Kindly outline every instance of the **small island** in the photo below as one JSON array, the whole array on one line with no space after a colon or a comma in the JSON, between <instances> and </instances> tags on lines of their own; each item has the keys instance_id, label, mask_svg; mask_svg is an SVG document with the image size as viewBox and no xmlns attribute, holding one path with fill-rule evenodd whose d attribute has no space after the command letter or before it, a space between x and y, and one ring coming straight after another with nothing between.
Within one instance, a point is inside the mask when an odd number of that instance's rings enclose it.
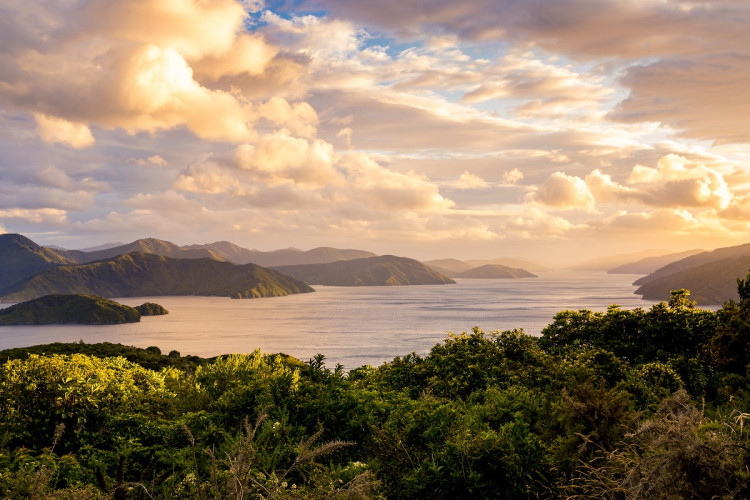
<instances>
[{"instance_id":1,"label":"small island","mask_svg":"<svg viewBox=\"0 0 750 500\"><path fill-rule=\"evenodd\" d=\"M138 322L144 313L133 307L127 306L99 296L78 294L53 294L16 304L4 309L0 309L0 326L19 325L78 324L100 325L130 323ZM145 311L145 315L166 314L167 310L158 304L146 303L138 307Z\"/></svg>"},{"instance_id":2,"label":"small island","mask_svg":"<svg viewBox=\"0 0 750 500\"><path fill-rule=\"evenodd\" d=\"M152 302L147 302L139 306L135 306L135 309L139 312L141 316L152 316L165 315L169 313L167 309L160 305Z\"/></svg>"}]
</instances>

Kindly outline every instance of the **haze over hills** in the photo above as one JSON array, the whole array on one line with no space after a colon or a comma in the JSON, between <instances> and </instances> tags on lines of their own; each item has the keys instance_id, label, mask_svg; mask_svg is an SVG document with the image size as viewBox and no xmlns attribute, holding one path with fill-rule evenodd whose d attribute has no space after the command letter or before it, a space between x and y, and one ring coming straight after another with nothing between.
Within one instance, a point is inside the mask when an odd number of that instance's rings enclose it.
<instances>
[{"instance_id":1,"label":"haze over hills","mask_svg":"<svg viewBox=\"0 0 750 500\"><path fill-rule=\"evenodd\" d=\"M570 267L569 270L582 271L604 271L644 259L652 257L660 257L671 253L669 250L651 249L633 253L604 256L581 263Z\"/></svg>"},{"instance_id":2,"label":"haze over hills","mask_svg":"<svg viewBox=\"0 0 750 500\"><path fill-rule=\"evenodd\" d=\"M439 273L451 278L460 277L462 273L481 267L488 266L496 266L519 269L527 273L530 268L536 272L548 272L550 269L535 263L521 259L507 258L501 258L489 260L472 260L464 261L452 258L450 259L441 259L425 261L423 263ZM500 276L504 278L510 276Z\"/></svg>"},{"instance_id":3,"label":"haze over hills","mask_svg":"<svg viewBox=\"0 0 750 500\"><path fill-rule=\"evenodd\" d=\"M657 300L669 300L670 291L684 288L690 290L690 298L701 305L720 305L731 299L737 300L739 298L737 290L737 279L745 277L750 269L750 254L737 258L727 258L704 263L684 269L680 269L672 273L653 277L637 289L635 293L643 296L644 299Z\"/></svg>"},{"instance_id":4,"label":"haze over hills","mask_svg":"<svg viewBox=\"0 0 750 500\"><path fill-rule=\"evenodd\" d=\"M529 272L524 269L505 266L494 264L486 264L488 265L481 266L467 270L452 277L461 278L484 279L506 279L529 278L537 277L536 275Z\"/></svg>"},{"instance_id":5,"label":"haze over hills","mask_svg":"<svg viewBox=\"0 0 750 500\"><path fill-rule=\"evenodd\" d=\"M507 257L499 257L501 258L480 260L475 259L464 261L473 268L486 265L498 265L515 268L520 268L532 272L540 272L540 273L552 271L552 269L543 265L530 261L524 259Z\"/></svg>"},{"instance_id":6,"label":"haze over hills","mask_svg":"<svg viewBox=\"0 0 750 500\"><path fill-rule=\"evenodd\" d=\"M700 265L725 259L736 259L750 255L750 243L737 246L719 248L712 251L706 251L677 261L658 269L652 273L635 281L634 284L640 286L677 272L689 269ZM746 273L743 273L741 277L744 277Z\"/></svg>"},{"instance_id":7,"label":"haze over hills","mask_svg":"<svg viewBox=\"0 0 750 500\"><path fill-rule=\"evenodd\" d=\"M272 251L249 250L226 241L222 241L209 244L185 246L184 249L204 249L209 250L229 261L239 264L254 263L266 267L289 265L327 263L343 260L349 260L376 256L376 254L366 251L351 249L339 249L328 247L320 247L305 251L294 248L283 249Z\"/></svg>"},{"instance_id":8,"label":"haze over hills","mask_svg":"<svg viewBox=\"0 0 750 500\"><path fill-rule=\"evenodd\" d=\"M141 252L174 258L190 259L205 258L210 258L216 260L227 260L206 248L184 248L170 242L154 238L140 239L128 244L88 252L76 250L59 251L73 262L80 263L85 263L112 258L121 255L134 252Z\"/></svg>"},{"instance_id":9,"label":"haze over hills","mask_svg":"<svg viewBox=\"0 0 750 500\"><path fill-rule=\"evenodd\" d=\"M441 284L455 283L453 280L433 270L427 266L413 259L387 255L360 259L336 261L331 263L284 266L277 266L272 268L309 284L333 286L387 286Z\"/></svg>"},{"instance_id":10,"label":"haze over hills","mask_svg":"<svg viewBox=\"0 0 750 500\"><path fill-rule=\"evenodd\" d=\"M0 301L13 302L28 300L50 294L92 294L108 297L182 295L225 296L235 298L268 297L315 291L302 282L273 270L264 268L253 264L239 265L207 258L201 259L177 259L141 252L135 252L110 259L78 265L65 265L48 269L0 290Z\"/></svg>"},{"instance_id":11,"label":"haze over hills","mask_svg":"<svg viewBox=\"0 0 750 500\"><path fill-rule=\"evenodd\" d=\"M660 268L684 258L704 252L705 250L695 249L683 252L675 253L654 257L649 257L633 262L616 267L607 271L608 274L640 274L645 275L653 272Z\"/></svg>"}]
</instances>

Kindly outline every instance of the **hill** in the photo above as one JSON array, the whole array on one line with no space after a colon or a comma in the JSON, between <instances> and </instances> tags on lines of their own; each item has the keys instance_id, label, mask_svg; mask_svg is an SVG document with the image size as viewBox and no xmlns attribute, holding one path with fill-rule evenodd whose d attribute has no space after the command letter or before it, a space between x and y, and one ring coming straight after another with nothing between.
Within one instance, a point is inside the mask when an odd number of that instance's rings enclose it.
<instances>
[{"instance_id":1,"label":"hill","mask_svg":"<svg viewBox=\"0 0 750 500\"><path fill-rule=\"evenodd\" d=\"M523 269L494 264L489 264L483 266L477 267L458 274L453 277L459 278L502 279L528 278L537 277L537 276Z\"/></svg>"},{"instance_id":2,"label":"hill","mask_svg":"<svg viewBox=\"0 0 750 500\"><path fill-rule=\"evenodd\" d=\"M0 234L0 288L6 287L31 276L41 271L60 265L74 263L70 259L64 256L62 252L40 246L31 240L19 234Z\"/></svg>"},{"instance_id":3,"label":"hill","mask_svg":"<svg viewBox=\"0 0 750 500\"><path fill-rule=\"evenodd\" d=\"M309 284L336 286L390 286L456 283L442 274L436 272L418 261L407 258L387 255L321 264L317 264L286 266L278 266L273 268L279 271Z\"/></svg>"},{"instance_id":4,"label":"hill","mask_svg":"<svg viewBox=\"0 0 750 500\"><path fill-rule=\"evenodd\" d=\"M286 265L294 265L328 263L343 260L349 260L376 256L372 252L350 249L339 249L328 247L320 247L305 251L293 248L270 251L249 250L225 241L202 245L192 245L181 248L188 249L204 249L236 264L254 263L266 267L270 267Z\"/></svg>"},{"instance_id":5,"label":"hill","mask_svg":"<svg viewBox=\"0 0 750 500\"><path fill-rule=\"evenodd\" d=\"M227 260L216 253L206 248L198 248L182 247L170 242L153 238L140 239L128 244L106 248L101 250L91 251L69 250L60 252L73 262L78 263L86 263L113 258L125 254L136 252L140 252L174 258L188 259L207 258L211 258L215 260Z\"/></svg>"},{"instance_id":6,"label":"hill","mask_svg":"<svg viewBox=\"0 0 750 500\"><path fill-rule=\"evenodd\" d=\"M725 259L735 259L750 256L750 243L737 246L720 248L712 251L703 252L677 261L658 269L652 273L635 281L634 284L641 286L674 273L712 262L719 261ZM739 276L732 276L733 279ZM742 277L746 274L742 272Z\"/></svg>"},{"instance_id":7,"label":"hill","mask_svg":"<svg viewBox=\"0 0 750 500\"><path fill-rule=\"evenodd\" d=\"M678 253L671 253L666 255L654 257L649 257L622 265L607 271L608 274L637 274L646 275L651 273L660 268L682 259L694 255L704 252L703 250L696 249Z\"/></svg>"},{"instance_id":8,"label":"hill","mask_svg":"<svg viewBox=\"0 0 750 500\"><path fill-rule=\"evenodd\" d=\"M136 309L105 298L92 295L65 295L57 294L45 296L17 304L4 309L0 309L0 325L72 324L114 324L139 322L141 315Z\"/></svg>"},{"instance_id":9,"label":"hill","mask_svg":"<svg viewBox=\"0 0 750 500\"><path fill-rule=\"evenodd\" d=\"M423 264L444 275L450 277L455 277L455 275L469 270L474 267L461 260L450 258L452 259L441 259L428 261L424 261Z\"/></svg>"},{"instance_id":10,"label":"hill","mask_svg":"<svg viewBox=\"0 0 750 500\"><path fill-rule=\"evenodd\" d=\"M23 301L55 293L70 293L93 294L109 297L183 295L228 296L234 298L253 298L310 292L315 291L305 284L278 272L252 264L240 266L211 259L177 259L140 252L135 252L106 260L76 265L66 265L46 270L0 291L0 301L11 302Z\"/></svg>"},{"instance_id":11,"label":"hill","mask_svg":"<svg viewBox=\"0 0 750 500\"><path fill-rule=\"evenodd\" d=\"M703 264L652 279L638 288L635 293L643 296L644 299L655 300L669 300L670 291L684 288L691 291L690 298L701 305L719 305L731 299L737 300L739 298L737 290L737 279L745 277L750 269L750 255L745 257L724 259Z\"/></svg>"},{"instance_id":12,"label":"hill","mask_svg":"<svg viewBox=\"0 0 750 500\"><path fill-rule=\"evenodd\" d=\"M528 260L508 257L500 257L500 258L485 260L470 260L464 261L473 268L491 264L519 268L533 272L548 272L552 270L550 268Z\"/></svg>"},{"instance_id":13,"label":"hill","mask_svg":"<svg viewBox=\"0 0 750 500\"><path fill-rule=\"evenodd\" d=\"M652 257L659 257L668 254L669 250L651 249L639 252L599 257L570 267L569 270L580 271L604 271L636 261Z\"/></svg>"}]
</instances>

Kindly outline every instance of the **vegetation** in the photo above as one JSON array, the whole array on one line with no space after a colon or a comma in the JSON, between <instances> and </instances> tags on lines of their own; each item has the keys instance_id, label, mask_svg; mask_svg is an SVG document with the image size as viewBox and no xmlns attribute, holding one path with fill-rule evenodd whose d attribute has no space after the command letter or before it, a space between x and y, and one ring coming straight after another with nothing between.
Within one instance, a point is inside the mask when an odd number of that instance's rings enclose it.
<instances>
[{"instance_id":1,"label":"vegetation","mask_svg":"<svg viewBox=\"0 0 750 500\"><path fill-rule=\"evenodd\" d=\"M0 310L0 325L77 324L114 324L140 322L141 313L136 309L99 296L75 294L71 295L56 294L46 296L17 304ZM150 305L162 308L157 303Z\"/></svg>"},{"instance_id":2,"label":"vegetation","mask_svg":"<svg viewBox=\"0 0 750 500\"><path fill-rule=\"evenodd\" d=\"M147 302L139 306L136 306L135 309L139 312L141 316L146 316L165 315L169 313L167 309L160 305L155 303Z\"/></svg>"},{"instance_id":3,"label":"vegetation","mask_svg":"<svg viewBox=\"0 0 750 500\"><path fill-rule=\"evenodd\" d=\"M739 299L714 312L697 308L686 290L675 291L668 302L630 311L612 305L606 312L561 311L538 339L520 331L486 332L479 329L450 336L424 356L409 354L377 367L363 366L347 373L339 366L329 370L321 354L305 363L281 355L237 354L206 360L114 345L60 344L0 352L0 496L12 498L279 498L564 498L569 499L742 498L750 497L750 372L750 275L738 281Z\"/></svg>"},{"instance_id":4,"label":"vegetation","mask_svg":"<svg viewBox=\"0 0 750 500\"><path fill-rule=\"evenodd\" d=\"M387 255L383 256L356 259L320 264L278 266L273 268L279 271L309 284L336 286L391 286L437 284L455 283L452 279L448 278L419 262L408 258Z\"/></svg>"},{"instance_id":5,"label":"vegetation","mask_svg":"<svg viewBox=\"0 0 750 500\"><path fill-rule=\"evenodd\" d=\"M11 302L27 300L50 294L93 294L109 297L184 295L224 296L236 298L250 298L288 295L294 293L313 292L312 288L297 280L273 270L250 264L240 266L207 258L199 259L177 259L140 252L135 252L110 259L79 265L64 265L48 269L0 291L0 300Z\"/></svg>"}]
</instances>

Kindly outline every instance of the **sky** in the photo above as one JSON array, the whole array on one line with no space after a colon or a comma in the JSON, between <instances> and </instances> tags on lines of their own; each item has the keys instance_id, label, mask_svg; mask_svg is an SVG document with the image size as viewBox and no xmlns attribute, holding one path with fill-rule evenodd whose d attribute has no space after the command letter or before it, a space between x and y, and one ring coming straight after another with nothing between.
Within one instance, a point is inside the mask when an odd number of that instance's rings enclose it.
<instances>
[{"instance_id":1,"label":"sky","mask_svg":"<svg viewBox=\"0 0 750 500\"><path fill-rule=\"evenodd\" d=\"M259 250L324 247L355 248L422 259L520 257L547 263L574 263L603 255L658 250L710 249L750 242L750 3L743 0L692 1L688 0L285 0L4 0L0 6L0 232L22 233L40 244L75 248L154 237L182 244L228 241Z\"/></svg>"}]
</instances>

